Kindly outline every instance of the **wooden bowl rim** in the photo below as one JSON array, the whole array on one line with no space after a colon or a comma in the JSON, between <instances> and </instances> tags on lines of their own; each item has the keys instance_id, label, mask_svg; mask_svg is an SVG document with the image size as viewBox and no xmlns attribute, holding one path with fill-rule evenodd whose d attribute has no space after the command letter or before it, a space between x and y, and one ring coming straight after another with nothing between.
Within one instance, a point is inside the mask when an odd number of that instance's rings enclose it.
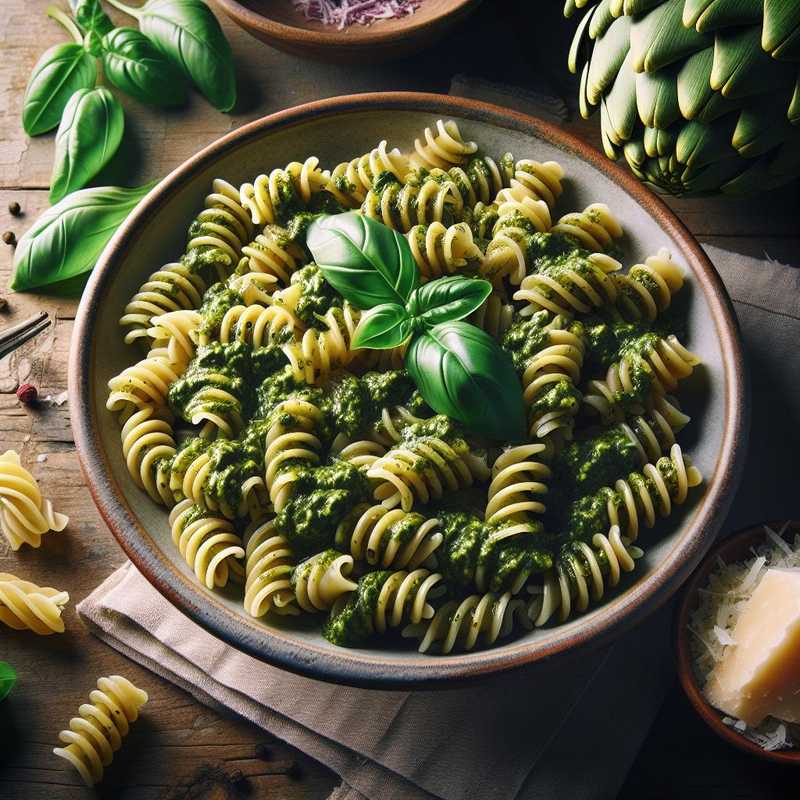
<instances>
[{"instance_id":1,"label":"wooden bowl rim","mask_svg":"<svg viewBox=\"0 0 800 800\"><path fill-rule=\"evenodd\" d=\"M778 522L767 522L741 530L719 541L711 548L686 585L676 612L674 634L678 676L682 687L691 704L704 721L717 735L737 748L757 757L778 763L800 765L800 748L780 751L767 751L747 739L734 729L722 723L722 713L708 703L695 679L687 626L696 602L697 592L708 581L708 576L715 566L717 558L721 556L727 562L739 559L725 558L725 553L734 553L744 546L758 542L766 537L765 526L778 533L787 522L792 526L800 526L800 520L783 520Z\"/></svg>"},{"instance_id":2,"label":"wooden bowl rim","mask_svg":"<svg viewBox=\"0 0 800 800\"><path fill-rule=\"evenodd\" d=\"M437 27L454 15L458 14L481 2L481 0L448 0L449 6L433 17L428 18L413 14L406 17L374 22L371 26L353 25L341 31L333 27L329 29L291 25L278 21L235 0L216 0L227 15L246 30L256 30L267 36L299 47L308 48L316 47L325 48L343 47L350 48L365 48L393 43L399 40L411 38ZM382 23L392 23L392 27L387 29Z\"/></svg>"},{"instance_id":3,"label":"wooden bowl rim","mask_svg":"<svg viewBox=\"0 0 800 800\"><path fill-rule=\"evenodd\" d=\"M445 95L408 92L386 92L343 96L311 102L253 121L211 143L170 173L148 194L116 232L101 255L87 285L77 312L70 356L69 389L72 429L81 466L94 502L122 548L141 573L178 609L218 638L252 656L285 669L319 679L357 686L395 688L448 686L541 661L586 645L598 646L625 631L666 602L690 574L710 546L727 513L741 475L749 421L749 392L734 311L721 279L695 239L664 202L636 180L631 174L573 135L537 118L482 102ZM341 649L335 652L313 643L297 644L281 631L235 613L174 567L142 525L113 476L100 439L90 379L98 341L92 334L93 318L119 269L119 256L132 245L174 189L181 187L218 158L269 131L289 128L319 117L378 110L419 112L444 117L454 115L519 132L552 144L590 164L622 188L677 243L709 305L722 352L725 407L721 451L712 474L707 477L705 495L684 522L683 533L651 574L595 610L592 618L569 633L554 627L546 641L509 643L503 647L451 656L421 656L415 661L394 659L390 652Z\"/></svg>"}]
</instances>

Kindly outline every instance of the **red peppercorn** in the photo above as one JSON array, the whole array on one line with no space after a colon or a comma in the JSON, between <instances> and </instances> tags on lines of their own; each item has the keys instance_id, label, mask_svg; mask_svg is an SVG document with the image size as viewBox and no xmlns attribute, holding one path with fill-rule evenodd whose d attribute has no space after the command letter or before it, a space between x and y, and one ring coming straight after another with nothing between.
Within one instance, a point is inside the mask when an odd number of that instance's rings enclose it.
<instances>
[{"instance_id":1,"label":"red peppercorn","mask_svg":"<svg viewBox=\"0 0 800 800\"><path fill-rule=\"evenodd\" d=\"M30 405L35 403L38 396L38 392L35 386L29 383L24 383L19 386L16 392L16 396L21 403L25 405Z\"/></svg>"}]
</instances>

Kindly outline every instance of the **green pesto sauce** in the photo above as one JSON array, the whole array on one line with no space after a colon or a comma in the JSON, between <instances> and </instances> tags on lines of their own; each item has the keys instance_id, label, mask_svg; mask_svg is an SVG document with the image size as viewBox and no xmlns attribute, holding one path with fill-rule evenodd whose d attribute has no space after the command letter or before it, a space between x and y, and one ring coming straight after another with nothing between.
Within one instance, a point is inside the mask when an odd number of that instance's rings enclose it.
<instances>
[{"instance_id":1,"label":"green pesto sauce","mask_svg":"<svg viewBox=\"0 0 800 800\"><path fill-rule=\"evenodd\" d=\"M383 171L374 177L372 188L378 194L382 193L387 186L394 184L399 185L400 182L393 172L389 171Z\"/></svg>"},{"instance_id":2,"label":"green pesto sauce","mask_svg":"<svg viewBox=\"0 0 800 800\"><path fill-rule=\"evenodd\" d=\"M240 294L228 288L223 283L217 282L208 288L204 294L202 304L199 310L201 321L198 332L212 338L218 335L219 329L223 318L226 312L233 307L244 303L243 299Z\"/></svg>"},{"instance_id":3,"label":"green pesto sauce","mask_svg":"<svg viewBox=\"0 0 800 800\"><path fill-rule=\"evenodd\" d=\"M417 390L414 382L405 370L392 370L385 372L369 372L362 376L361 381L372 408L372 413L375 418L380 414L380 410L384 408L408 404Z\"/></svg>"},{"instance_id":4,"label":"green pesto sauce","mask_svg":"<svg viewBox=\"0 0 800 800\"><path fill-rule=\"evenodd\" d=\"M453 420L445 415L440 414L408 426L403 432L403 444L410 444L419 439L432 438L441 439L457 450L466 448L463 429Z\"/></svg>"},{"instance_id":5,"label":"green pesto sauce","mask_svg":"<svg viewBox=\"0 0 800 800\"><path fill-rule=\"evenodd\" d=\"M372 635L374 628L373 620L376 613L381 590L391 575L391 571L382 570L368 573L358 580L358 589L351 594L346 603L328 618L322 630L323 636L330 642L339 646L354 647L361 645Z\"/></svg>"},{"instance_id":6,"label":"green pesto sauce","mask_svg":"<svg viewBox=\"0 0 800 800\"><path fill-rule=\"evenodd\" d=\"M549 333L545 328L550 323L551 315L546 311L541 311L534 314L529 318L518 318L504 335L501 341L501 347L511 355L514 366L518 373L523 373L530 359L549 344Z\"/></svg>"},{"instance_id":7,"label":"green pesto sauce","mask_svg":"<svg viewBox=\"0 0 800 800\"><path fill-rule=\"evenodd\" d=\"M181 257L181 264L191 272L206 276L210 271L220 267L225 268L232 266L232 260L229 254L217 247L210 245L202 245L191 249ZM193 226L190 230L190 236L203 235L203 230Z\"/></svg>"},{"instance_id":8,"label":"green pesto sauce","mask_svg":"<svg viewBox=\"0 0 800 800\"><path fill-rule=\"evenodd\" d=\"M565 379L546 384L538 393L529 407L531 416L549 412L560 411L577 412L582 400L581 393L571 380Z\"/></svg>"},{"instance_id":9,"label":"green pesto sauce","mask_svg":"<svg viewBox=\"0 0 800 800\"><path fill-rule=\"evenodd\" d=\"M342 373L334 378L325 397L323 411L329 416L331 424L339 432L351 439L362 428L366 420L370 415L370 402L362 382L356 377L347 373Z\"/></svg>"},{"instance_id":10,"label":"green pesto sauce","mask_svg":"<svg viewBox=\"0 0 800 800\"><path fill-rule=\"evenodd\" d=\"M297 317L307 326L325 330L329 327L323 317L332 307L341 307L343 301L341 296L324 278L321 270L317 265L312 263L295 272L291 278L292 285L301 285L301 295L294 310Z\"/></svg>"}]
</instances>

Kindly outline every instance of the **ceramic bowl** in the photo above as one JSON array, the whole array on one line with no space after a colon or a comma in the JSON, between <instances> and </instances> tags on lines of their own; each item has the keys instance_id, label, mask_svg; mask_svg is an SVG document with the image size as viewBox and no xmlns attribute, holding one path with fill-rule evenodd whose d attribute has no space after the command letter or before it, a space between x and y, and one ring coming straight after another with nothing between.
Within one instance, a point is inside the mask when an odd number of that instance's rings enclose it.
<instances>
[{"instance_id":1,"label":"ceramic bowl","mask_svg":"<svg viewBox=\"0 0 800 800\"><path fill-rule=\"evenodd\" d=\"M405 17L377 21L367 26L353 25L342 30L305 18L304 14L294 8L290 0L216 0L227 15L241 27L256 38L281 50L300 56L336 63L377 63L407 56L434 43L470 14L481 0L426 0L414 14Z\"/></svg>"},{"instance_id":2,"label":"ceramic bowl","mask_svg":"<svg viewBox=\"0 0 800 800\"><path fill-rule=\"evenodd\" d=\"M112 531L134 564L173 604L207 630L240 649L278 666L324 679L362 685L404 685L435 684L494 673L610 640L656 609L684 582L712 543L738 484L747 432L747 406L741 347L731 305L720 279L700 247L664 203L594 149L547 123L502 108L447 96L389 92L336 98L303 105L245 125L202 150L160 182L116 233L99 260L82 299L77 318L70 367L70 398L75 441L91 494ZM632 581L591 612L559 626L543 628L488 650L452 656L425 656L378 642L375 649L343 649L326 643L314 625L289 628L247 617L239 601L200 587L171 542L165 511L151 502L133 483L124 464L117 421L105 409L108 380L139 356L123 343L118 320L126 303L148 275L183 252L187 225L201 207L213 178L222 177L237 185L273 168L315 153L327 167L371 149L383 137L407 149L425 127L442 118L456 119L465 137L478 141L487 153L560 161L568 176L556 214L606 201L624 225L626 262L632 264L666 245L689 278L681 293L688 312L688 344L705 362L686 383L681 395L694 420L680 438L705 478L703 487L666 524L639 541L647 551Z\"/></svg>"},{"instance_id":3,"label":"ceramic bowl","mask_svg":"<svg viewBox=\"0 0 800 800\"><path fill-rule=\"evenodd\" d=\"M775 762L800 765L800 749L767 751L743 736L733 728L722 722L723 714L708 703L703 695L694 671L690 642L691 633L688 628L692 613L696 610L698 603L698 590L706 586L709 575L716 567L720 558L726 563L733 563L744 560L751 556L751 549L761 544L766 537L763 524L732 535L717 543L709 552L687 584L676 612L674 636L680 682L691 704L704 721L718 736L742 750L763 759ZM800 522L789 522L784 534L787 538L800 532ZM768 522L768 526L775 532L783 531L786 522Z\"/></svg>"}]
</instances>

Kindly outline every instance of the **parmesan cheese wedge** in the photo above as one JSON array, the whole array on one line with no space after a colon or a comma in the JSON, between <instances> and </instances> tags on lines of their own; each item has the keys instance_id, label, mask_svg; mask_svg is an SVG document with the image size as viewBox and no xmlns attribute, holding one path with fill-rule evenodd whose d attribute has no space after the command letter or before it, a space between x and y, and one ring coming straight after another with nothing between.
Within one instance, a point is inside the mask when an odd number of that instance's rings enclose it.
<instances>
[{"instance_id":1,"label":"parmesan cheese wedge","mask_svg":"<svg viewBox=\"0 0 800 800\"><path fill-rule=\"evenodd\" d=\"M800 569L772 569L767 570L744 608L732 633L734 644L727 648L722 659L710 674L704 693L713 705L727 714L756 727L767 715L789 722L800 722Z\"/></svg>"}]
</instances>

